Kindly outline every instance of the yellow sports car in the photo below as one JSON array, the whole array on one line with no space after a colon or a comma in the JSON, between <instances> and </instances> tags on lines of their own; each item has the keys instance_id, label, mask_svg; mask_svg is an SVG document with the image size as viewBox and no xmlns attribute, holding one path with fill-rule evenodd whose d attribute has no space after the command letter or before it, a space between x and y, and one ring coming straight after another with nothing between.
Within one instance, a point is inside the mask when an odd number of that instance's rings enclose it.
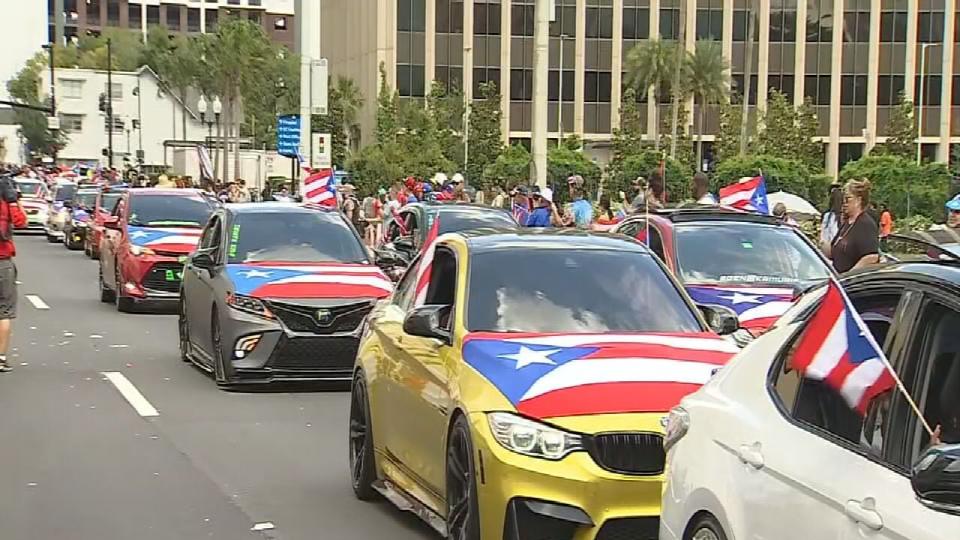
<instances>
[{"instance_id":1,"label":"yellow sports car","mask_svg":"<svg viewBox=\"0 0 960 540\"><path fill-rule=\"evenodd\" d=\"M350 460L354 492L362 500L381 494L397 506L416 513L450 539L656 539L664 462L662 418L682 397L700 387L738 348L710 330L701 315L663 265L645 247L628 238L569 231L476 231L444 235L432 243L399 283L392 298L382 301L369 317L356 362L350 417ZM719 307L702 307L717 330L732 331L738 327L735 316Z\"/></svg>"}]
</instances>

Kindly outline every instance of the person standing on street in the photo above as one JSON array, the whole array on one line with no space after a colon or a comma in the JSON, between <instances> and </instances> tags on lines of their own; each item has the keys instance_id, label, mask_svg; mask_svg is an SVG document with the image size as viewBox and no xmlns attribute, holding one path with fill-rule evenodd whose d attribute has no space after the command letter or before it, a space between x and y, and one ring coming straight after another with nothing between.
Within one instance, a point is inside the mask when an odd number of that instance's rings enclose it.
<instances>
[{"instance_id":1,"label":"person standing on street","mask_svg":"<svg viewBox=\"0 0 960 540\"><path fill-rule=\"evenodd\" d=\"M27 219L21 205L15 184L10 177L0 178L0 373L8 372L12 370L6 358L12 326L12 321L16 316L18 295L16 282L17 278L17 270L13 260L16 253L13 237L13 229L26 227Z\"/></svg>"},{"instance_id":2,"label":"person standing on street","mask_svg":"<svg viewBox=\"0 0 960 540\"><path fill-rule=\"evenodd\" d=\"M589 229L593 221L593 208L589 201L584 199L584 179L578 175L573 175L568 178L568 184L571 201L571 215L567 219L567 225L582 229Z\"/></svg>"},{"instance_id":3,"label":"person standing on street","mask_svg":"<svg viewBox=\"0 0 960 540\"><path fill-rule=\"evenodd\" d=\"M697 204L706 205L716 205L717 201L713 195L709 192L709 178L704 172L697 172L693 177L693 197Z\"/></svg>"},{"instance_id":4,"label":"person standing on street","mask_svg":"<svg viewBox=\"0 0 960 540\"><path fill-rule=\"evenodd\" d=\"M889 236L893 233L894 221L892 213L885 203L881 207L880 219L879 223L880 231L880 241L882 246L885 247Z\"/></svg>"},{"instance_id":5,"label":"person standing on street","mask_svg":"<svg viewBox=\"0 0 960 540\"><path fill-rule=\"evenodd\" d=\"M820 236L820 244L821 250L825 253L829 253L830 248L839 231L841 222L843 218L842 205L843 207L843 191L839 185L835 185L831 187L829 208L823 214L821 219Z\"/></svg>"},{"instance_id":6,"label":"person standing on street","mask_svg":"<svg viewBox=\"0 0 960 540\"><path fill-rule=\"evenodd\" d=\"M541 228L552 227L560 222L559 216L554 206L552 190L548 188L539 189L535 187L532 198L535 208L530 212L524 225L527 227L537 227Z\"/></svg>"},{"instance_id":7,"label":"person standing on street","mask_svg":"<svg viewBox=\"0 0 960 540\"><path fill-rule=\"evenodd\" d=\"M848 181L844 189L843 212L845 220L827 254L832 259L835 270L840 274L879 262L879 227L868 212L870 201L871 184L868 179Z\"/></svg>"}]
</instances>

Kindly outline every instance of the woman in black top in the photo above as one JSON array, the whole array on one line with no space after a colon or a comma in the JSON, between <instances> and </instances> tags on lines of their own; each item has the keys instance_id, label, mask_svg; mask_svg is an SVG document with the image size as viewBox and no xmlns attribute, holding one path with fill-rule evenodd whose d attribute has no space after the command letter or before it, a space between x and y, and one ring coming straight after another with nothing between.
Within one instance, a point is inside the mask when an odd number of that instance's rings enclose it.
<instances>
[{"instance_id":1,"label":"woman in black top","mask_svg":"<svg viewBox=\"0 0 960 540\"><path fill-rule=\"evenodd\" d=\"M839 274L879 262L879 229L877 223L865 210L869 207L871 185L868 179L850 181L845 185L843 206L844 222L833 241L827 254L832 260L835 269Z\"/></svg>"}]
</instances>

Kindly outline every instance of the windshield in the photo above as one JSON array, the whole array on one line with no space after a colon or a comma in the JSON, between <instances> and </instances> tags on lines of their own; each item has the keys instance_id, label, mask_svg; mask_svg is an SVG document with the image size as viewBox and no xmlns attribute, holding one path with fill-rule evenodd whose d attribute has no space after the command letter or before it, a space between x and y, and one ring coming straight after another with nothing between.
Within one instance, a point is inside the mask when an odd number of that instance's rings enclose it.
<instances>
[{"instance_id":1,"label":"windshield","mask_svg":"<svg viewBox=\"0 0 960 540\"><path fill-rule=\"evenodd\" d=\"M128 224L132 226L153 226L157 227L171 226L200 227L206 223L213 210L213 205L205 199L199 196L155 195L135 195L130 198L131 205Z\"/></svg>"},{"instance_id":2,"label":"windshield","mask_svg":"<svg viewBox=\"0 0 960 540\"><path fill-rule=\"evenodd\" d=\"M98 192L94 191L92 192L79 192L75 198L76 206L82 208L88 209L92 209L95 203Z\"/></svg>"},{"instance_id":3,"label":"windshield","mask_svg":"<svg viewBox=\"0 0 960 540\"><path fill-rule=\"evenodd\" d=\"M101 211L112 212L117 202L120 198L122 196L122 192L118 192L114 191L116 192L104 193L102 196L100 205Z\"/></svg>"},{"instance_id":4,"label":"windshield","mask_svg":"<svg viewBox=\"0 0 960 540\"><path fill-rule=\"evenodd\" d=\"M511 249L479 253L472 257L468 290L467 325L469 331L559 333L623 332L700 332L702 328L692 310L653 257L642 252L562 249L518 250Z\"/></svg>"},{"instance_id":5,"label":"windshield","mask_svg":"<svg viewBox=\"0 0 960 540\"><path fill-rule=\"evenodd\" d=\"M261 213L239 213L230 231L229 263L269 262L309 262L364 263L368 262L366 251L358 238L338 213L316 212Z\"/></svg>"},{"instance_id":6,"label":"windshield","mask_svg":"<svg viewBox=\"0 0 960 540\"><path fill-rule=\"evenodd\" d=\"M510 213L503 211L467 208L456 210L452 209L436 212L430 214L425 229L429 230L437 216L440 215L440 223L439 234L483 228L503 228L514 229L519 226Z\"/></svg>"},{"instance_id":7,"label":"windshield","mask_svg":"<svg viewBox=\"0 0 960 540\"><path fill-rule=\"evenodd\" d=\"M55 202L62 202L72 200L77 191L78 187L75 185L62 185L58 186L55 196Z\"/></svg>"},{"instance_id":8,"label":"windshield","mask_svg":"<svg viewBox=\"0 0 960 540\"><path fill-rule=\"evenodd\" d=\"M830 274L828 267L817 255L813 248L791 228L751 223L715 222L703 224L685 224L676 226L676 251L680 274L685 283L768 283L801 284L827 279Z\"/></svg>"},{"instance_id":9,"label":"windshield","mask_svg":"<svg viewBox=\"0 0 960 540\"><path fill-rule=\"evenodd\" d=\"M32 198L41 198L45 196L45 187L40 181L24 180L17 180L17 188L23 197Z\"/></svg>"}]
</instances>

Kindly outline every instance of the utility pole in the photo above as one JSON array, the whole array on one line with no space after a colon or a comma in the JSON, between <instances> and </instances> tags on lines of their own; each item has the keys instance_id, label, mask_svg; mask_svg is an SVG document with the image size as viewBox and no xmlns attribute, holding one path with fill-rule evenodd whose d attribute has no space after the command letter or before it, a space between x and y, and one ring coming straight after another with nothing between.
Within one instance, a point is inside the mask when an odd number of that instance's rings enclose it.
<instances>
[{"instance_id":1,"label":"utility pole","mask_svg":"<svg viewBox=\"0 0 960 540\"><path fill-rule=\"evenodd\" d=\"M64 0L54 0L53 4L54 16L54 34L53 43L56 44L65 45L65 15Z\"/></svg>"},{"instance_id":2,"label":"utility pole","mask_svg":"<svg viewBox=\"0 0 960 540\"><path fill-rule=\"evenodd\" d=\"M532 137L531 144L533 156L533 170L531 176L535 179L535 183L542 188L547 186L547 148L548 106L549 54L549 44L550 0L536 0L535 10L534 63L533 84Z\"/></svg>"},{"instance_id":3,"label":"utility pole","mask_svg":"<svg viewBox=\"0 0 960 540\"><path fill-rule=\"evenodd\" d=\"M300 76L301 80L300 91L300 132L302 153L309 159L309 165L312 166L314 159L312 120L313 99L313 62L321 58L320 46L321 42L320 28L321 20L321 0L297 0L295 5L297 38L296 42L299 50L301 66Z\"/></svg>"},{"instance_id":4,"label":"utility pole","mask_svg":"<svg viewBox=\"0 0 960 540\"><path fill-rule=\"evenodd\" d=\"M50 118L57 119L56 96L55 65L55 42L52 42L41 47L48 50L49 58L49 71L50 83L49 87L50 99ZM58 158L57 154L56 145L53 145L53 154L51 157L55 160ZM57 122L57 120L53 120L53 122ZM57 124L52 124L59 126L58 122Z\"/></svg>"},{"instance_id":5,"label":"utility pole","mask_svg":"<svg viewBox=\"0 0 960 540\"><path fill-rule=\"evenodd\" d=\"M754 38L756 22L756 13L754 0L750 0L747 13L749 18L748 23L748 30L745 57L745 68L741 125L739 155L743 157L746 153L747 149L749 130L748 132L750 96L752 92L752 67L754 43ZM757 99L763 99L763 96L757 96Z\"/></svg>"},{"instance_id":6,"label":"utility pole","mask_svg":"<svg viewBox=\"0 0 960 540\"><path fill-rule=\"evenodd\" d=\"M108 132L108 167L112 168L114 163L113 158L114 154L113 149L113 133L114 123L112 101L112 41L109 37L107 40L107 88L106 95Z\"/></svg>"}]
</instances>

